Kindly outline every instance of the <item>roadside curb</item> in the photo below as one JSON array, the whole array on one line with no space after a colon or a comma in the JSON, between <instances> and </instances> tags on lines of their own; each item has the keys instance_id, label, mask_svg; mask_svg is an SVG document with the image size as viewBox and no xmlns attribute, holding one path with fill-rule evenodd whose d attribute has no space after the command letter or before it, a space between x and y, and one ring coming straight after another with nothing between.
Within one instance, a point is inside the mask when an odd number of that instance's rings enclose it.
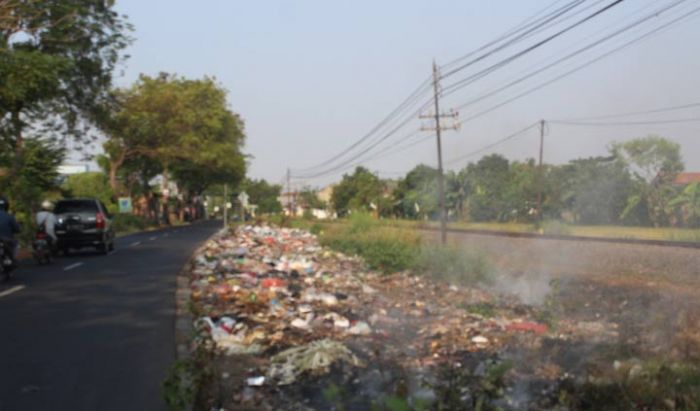
<instances>
[{"instance_id":1,"label":"roadside curb","mask_svg":"<svg viewBox=\"0 0 700 411\"><path fill-rule=\"evenodd\" d=\"M176 277L175 306L176 310L175 317L175 336L176 360L180 361L189 359L191 355L191 344L194 331L194 316L190 309L190 300L191 292L190 288L191 274L194 264L194 260L206 246L209 241L219 235L220 231L219 230L203 241L201 245L195 249Z\"/></svg>"}]
</instances>

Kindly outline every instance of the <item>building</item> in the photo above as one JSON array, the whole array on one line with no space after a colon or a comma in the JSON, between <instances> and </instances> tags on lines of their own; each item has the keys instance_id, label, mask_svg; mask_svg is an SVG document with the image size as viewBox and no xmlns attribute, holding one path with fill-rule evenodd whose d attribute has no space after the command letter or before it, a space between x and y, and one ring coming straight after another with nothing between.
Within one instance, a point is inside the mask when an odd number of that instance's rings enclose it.
<instances>
[{"instance_id":1,"label":"building","mask_svg":"<svg viewBox=\"0 0 700 411\"><path fill-rule=\"evenodd\" d=\"M700 172L683 172L678 174L674 180L673 184L679 186L684 186L693 183L700 183Z\"/></svg>"}]
</instances>

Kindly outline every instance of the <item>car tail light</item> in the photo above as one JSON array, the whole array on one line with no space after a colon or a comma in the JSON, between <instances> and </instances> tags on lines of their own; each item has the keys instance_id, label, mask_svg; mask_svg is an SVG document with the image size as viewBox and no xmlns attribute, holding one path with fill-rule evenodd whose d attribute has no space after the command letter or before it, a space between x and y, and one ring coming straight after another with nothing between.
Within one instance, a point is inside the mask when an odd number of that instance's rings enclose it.
<instances>
[{"instance_id":1,"label":"car tail light","mask_svg":"<svg viewBox=\"0 0 700 411\"><path fill-rule=\"evenodd\" d=\"M36 234L36 239L38 240L42 240L46 239L47 235L48 234L40 232Z\"/></svg>"},{"instance_id":2,"label":"car tail light","mask_svg":"<svg viewBox=\"0 0 700 411\"><path fill-rule=\"evenodd\" d=\"M99 211L96 215L96 228L101 229L105 228L105 219L104 215L100 212Z\"/></svg>"}]
</instances>

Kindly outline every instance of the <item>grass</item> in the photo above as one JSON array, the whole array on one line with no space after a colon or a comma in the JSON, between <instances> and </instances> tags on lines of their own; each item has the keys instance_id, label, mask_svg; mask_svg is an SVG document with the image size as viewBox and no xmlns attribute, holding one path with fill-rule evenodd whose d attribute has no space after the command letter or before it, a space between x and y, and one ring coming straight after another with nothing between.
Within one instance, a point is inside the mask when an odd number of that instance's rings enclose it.
<instances>
[{"instance_id":1,"label":"grass","mask_svg":"<svg viewBox=\"0 0 700 411\"><path fill-rule=\"evenodd\" d=\"M484 255L474 251L465 250L453 246L443 247L422 243L420 235L413 230L385 224L367 215L355 214L349 219L348 224L328 224L319 229L321 243L344 253L363 257L370 268L386 273L390 273L408 270L416 273L452 283L465 285L489 281L492 267Z\"/></svg>"},{"instance_id":2,"label":"grass","mask_svg":"<svg viewBox=\"0 0 700 411\"><path fill-rule=\"evenodd\" d=\"M540 224L545 234L567 235L587 237L596 237L620 239L630 239L695 242L700 242L700 228L654 227L642 227L603 225L590 226L569 224L556 220L548 220ZM458 221L448 223L448 228L492 231L514 233L536 233L540 232L537 225L533 224L512 222L507 223L485 222L464 222ZM439 228L439 222L435 221L397 220L388 219L380 221L382 225L404 228ZM342 222L345 220L337 220Z\"/></svg>"}]
</instances>

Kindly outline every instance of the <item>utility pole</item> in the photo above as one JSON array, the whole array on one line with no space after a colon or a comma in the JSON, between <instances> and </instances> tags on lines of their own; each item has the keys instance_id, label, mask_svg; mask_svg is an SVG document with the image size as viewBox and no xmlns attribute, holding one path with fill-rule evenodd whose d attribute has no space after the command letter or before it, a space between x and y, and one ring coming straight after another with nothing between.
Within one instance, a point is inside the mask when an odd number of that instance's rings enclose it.
<instances>
[{"instance_id":1,"label":"utility pole","mask_svg":"<svg viewBox=\"0 0 700 411\"><path fill-rule=\"evenodd\" d=\"M291 173L289 167L287 170L287 207L289 212L289 216L292 217L292 207L291 186Z\"/></svg>"},{"instance_id":2,"label":"utility pole","mask_svg":"<svg viewBox=\"0 0 700 411\"><path fill-rule=\"evenodd\" d=\"M224 228L227 228L228 224L228 186L225 182L224 187L224 199L223 210L224 208L223 214L223 218Z\"/></svg>"},{"instance_id":3,"label":"utility pole","mask_svg":"<svg viewBox=\"0 0 700 411\"><path fill-rule=\"evenodd\" d=\"M440 84L439 86L440 76L437 65L434 60L432 68L433 74L434 102L435 114L421 115L420 118L433 118L435 123L433 127L421 127L421 130L428 131L434 130L436 134L438 165L438 184L439 192L440 220L441 242L445 246L447 239L446 225L447 223L447 214L445 197L444 176L442 156L441 131L449 129L457 130L460 125L456 122L451 126L441 126L440 119L449 117L457 119L458 113L452 111L446 114L440 113L439 106Z\"/></svg>"},{"instance_id":4,"label":"utility pole","mask_svg":"<svg viewBox=\"0 0 700 411\"><path fill-rule=\"evenodd\" d=\"M538 220L542 221L542 211L543 185L544 184L543 177L543 152L544 142L545 124L545 120L540 120L540 141L539 152L538 175L538 188L537 211Z\"/></svg>"}]
</instances>

